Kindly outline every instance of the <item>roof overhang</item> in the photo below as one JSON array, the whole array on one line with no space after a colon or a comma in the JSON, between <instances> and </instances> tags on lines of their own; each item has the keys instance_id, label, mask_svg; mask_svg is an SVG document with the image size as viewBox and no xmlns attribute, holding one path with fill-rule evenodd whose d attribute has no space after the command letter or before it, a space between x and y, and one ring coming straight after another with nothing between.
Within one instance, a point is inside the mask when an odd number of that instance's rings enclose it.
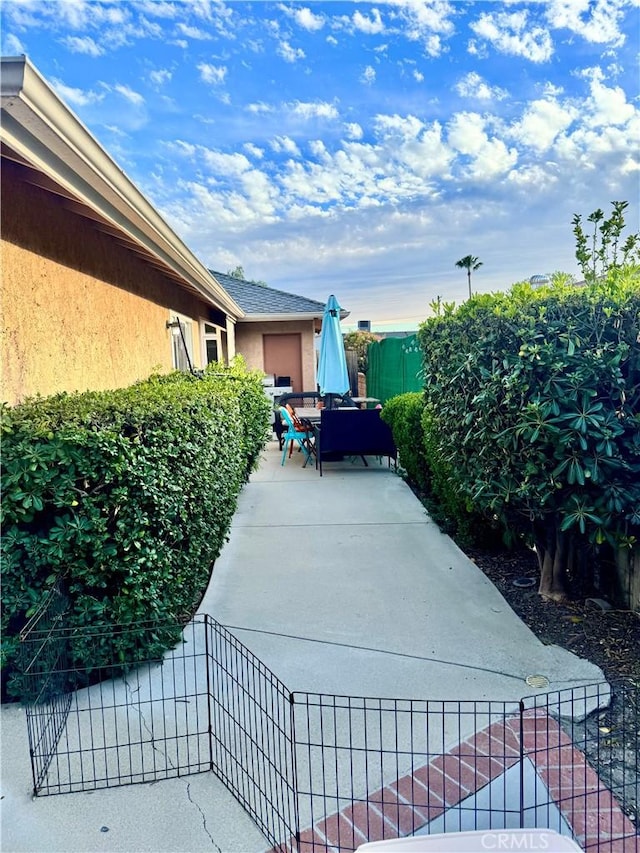
<instances>
[{"instance_id":1,"label":"roof overhang","mask_svg":"<svg viewBox=\"0 0 640 853\"><path fill-rule=\"evenodd\" d=\"M161 217L154 208L25 57L0 57L0 84L2 156L13 160L27 169L30 182L62 197L64 204L159 269L181 287L197 294L206 302L225 312L232 319L243 318L243 311Z\"/></svg>"},{"instance_id":2,"label":"roof overhang","mask_svg":"<svg viewBox=\"0 0 640 853\"><path fill-rule=\"evenodd\" d=\"M322 320L322 313L262 313L260 314L245 314L241 319L242 323L275 322L289 322Z\"/></svg>"},{"instance_id":3,"label":"roof overhang","mask_svg":"<svg viewBox=\"0 0 640 853\"><path fill-rule=\"evenodd\" d=\"M241 323L275 322L273 321L286 322L323 320L323 309L318 312L304 312L296 313L292 312L286 313L247 313L241 319ZM341 310L339 319L343 320L350 315L349 311Z\"/></svg>"}]
</instances>

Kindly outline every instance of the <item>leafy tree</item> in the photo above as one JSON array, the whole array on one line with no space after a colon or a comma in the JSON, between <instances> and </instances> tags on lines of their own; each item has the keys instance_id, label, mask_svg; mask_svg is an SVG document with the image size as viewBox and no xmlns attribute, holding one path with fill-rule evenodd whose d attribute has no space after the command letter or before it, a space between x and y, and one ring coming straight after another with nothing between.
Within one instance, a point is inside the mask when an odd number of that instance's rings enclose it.
<instances>
[{"instance_id":1,"label":"leafy tree","mask_svg":"<svg viewBox=\"0 0 640 853\"><path fill-rule=\"evenodd\" d=\"M237 265L235 268L227 271L227 275L231 277L239 280L246 281L257 284L261 286L267 286L266 282L262 280L246 279L244 269L242 265Z\"/></svg>"},{"instance_id":2,"label":"leafy tree","mask_svg":"<svg viewBox=\"0 0 640 853\"><path fill-rule=\"evenodd\" d=\"M613 210L608 220L601 209L594 210L586 220L594 226L590 239L584 231L582 225L582 216L575 214L572 221L574 234L576 239L576 256L586 282L591 282L607 274L609 270L619 269L623 266L640 262L640 233L630 234L621 246L622 234L625 227L624 213L628 206L627 201L613 201L612 206Z\"/></svg>"},{"instance_id":3,"label":"leafy tree","mask_svg":"<svg viewBox=\"0 0 640 853\"><path fill-rule=\"evenodd\" d=\"M467 255L456 262L455 267L467 269L469 293L470 300L472 296L471 281L471 272L478 270L482 263L478 258L471 255Z\"/></svg>"},{"instance_id":4,"label":"leafy tree","mask_svg":"<svg viewBox=\"0 0 640 853\"><path fill-rule=\"evenodd\" d=\"M378 341L378 336L371 332L363 331L353 331L344 335L344 344L346 350L355 350L358 357L358 370L366 374L368 366L368 350L369 344Z\"/></svg>"},{"instance_id":5,"label":"leafy tree","mask_svg":"<svg viewBox=\"0 0 640 853\"><path fill-rule=\"evenodd\" d=\"M428 304L434 316L438 317L443 316L447 316L453 313L455 309L455 302L449 302L443 301L441 296L439 295Z\"/></svg>"}]
</instances>

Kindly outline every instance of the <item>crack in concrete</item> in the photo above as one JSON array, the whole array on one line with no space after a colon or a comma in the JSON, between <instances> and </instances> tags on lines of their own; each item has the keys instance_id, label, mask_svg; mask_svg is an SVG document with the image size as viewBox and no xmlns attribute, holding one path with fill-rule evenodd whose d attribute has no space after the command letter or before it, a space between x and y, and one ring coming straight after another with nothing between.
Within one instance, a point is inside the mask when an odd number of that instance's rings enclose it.
<instances>
[{"instance_id":1,"label":"crack in concrete","mask_svg":"<svg viewBox=\"0 0 640 853\"><path fill-rule=\"evenodd\" d=\"M148 724L144 714L140 707L140 705L133 696L141 690L141 686L139 680L138 674L136 671L136 678L138 682L135 688L130 683L126 675L122 676L127 692L128 705L137 712L143 726L150 738L150 743L154 751L163 757L166 763L172 770L176 769L169 755L162 749L156 745L153 731Z\"/></svg>"},{"instance_id":2,"label":"crack in concrete","mask_svg":"<svg viewBox=\"0 0 640 853\"><path fill-rule=\"evenodd\" d=\"M213 838L207 826L207 819L205 814L199 804L191 797L191 784L189 781L186 788L187 795L189 802L193 804L198 810L202 818L202 825L204 831L210 840L217 853L223 853L222 849L218 845Z\"/></svg>"}]
</instances>

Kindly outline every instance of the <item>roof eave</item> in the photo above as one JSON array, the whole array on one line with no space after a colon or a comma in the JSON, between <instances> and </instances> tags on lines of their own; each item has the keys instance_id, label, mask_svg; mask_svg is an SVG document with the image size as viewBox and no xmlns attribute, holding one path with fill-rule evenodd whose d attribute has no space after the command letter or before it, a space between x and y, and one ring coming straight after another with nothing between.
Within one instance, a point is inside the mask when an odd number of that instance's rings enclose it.
<instances>
[{"instance_id":1,"label":"roof eave","mask_svg":"<svg viewBox=\"0 0 640 853\"><path fill-rule=\"evenodd\" d=\"M247 312L239 321L243 323L247 322L254 323L259 322L290 321L305 321L322 320L323 316L323 311L317 312L299 312L277 313L255 313ZM341 320L345 319L351 313L346 311L341 310L340 315Z\"/></svg>"},{"instance_id":2,"label":"roof eave","mask_svg":"<svg viewBox=\"0 0 640 853\"><path fill-rule=\"evenodd\" d=\"M247 312L240 320L241 323L250 322L250 323L284 321L288 322L295 321L311 321L321 319L322 313L298 313L294 312L282 313L255 313Z\"/></svg>"}]
</instances>

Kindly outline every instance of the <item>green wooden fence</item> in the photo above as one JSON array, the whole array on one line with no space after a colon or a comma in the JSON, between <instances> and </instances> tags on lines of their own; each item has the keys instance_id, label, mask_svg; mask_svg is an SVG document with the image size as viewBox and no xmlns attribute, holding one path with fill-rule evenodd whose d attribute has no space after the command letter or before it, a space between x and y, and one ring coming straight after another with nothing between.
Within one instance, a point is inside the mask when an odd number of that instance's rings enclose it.
<instances>
[{"instance_id":1,"label":"green wooden fence","mask_svg":"<svg viewBox=\"0 0 640 853\"><path fill-rule=\"evenodd\" d=\"M378 398L383 403L392 397L406 392L423 390L422 354L415 334L402 338L385 338L368 346L367 395Z\"/></svg>"}]
</instances>

